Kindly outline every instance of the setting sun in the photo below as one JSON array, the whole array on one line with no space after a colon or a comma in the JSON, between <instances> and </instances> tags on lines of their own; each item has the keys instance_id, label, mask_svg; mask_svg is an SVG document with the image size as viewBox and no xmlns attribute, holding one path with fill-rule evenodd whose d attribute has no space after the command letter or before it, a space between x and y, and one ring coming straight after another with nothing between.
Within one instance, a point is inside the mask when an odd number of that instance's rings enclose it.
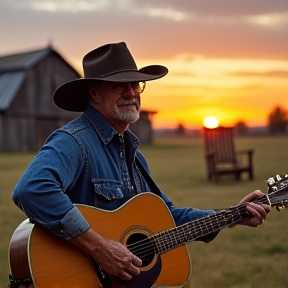
<instances>
[{"instance_id":1,"label":"setting sun","mask_svg":"<svg viewBox=\"0 0 288 288\"><path fill-rule=\"evenodd\" d=\"M209 116L205 118L203 122L205 127L208 128L215 128L219 126L219 121L216 117L210 116Z\"/></svg>"}]
</instances>

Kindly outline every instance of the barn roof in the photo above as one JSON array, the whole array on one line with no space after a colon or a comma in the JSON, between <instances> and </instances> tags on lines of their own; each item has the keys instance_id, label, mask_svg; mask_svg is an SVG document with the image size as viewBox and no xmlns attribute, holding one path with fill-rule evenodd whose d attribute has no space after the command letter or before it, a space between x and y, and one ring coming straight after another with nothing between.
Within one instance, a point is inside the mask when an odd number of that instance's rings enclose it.
<instances>
[{"instance_id":1,"label":"barn roof","mask_svg":"<svg viewBox=\"0 0 288 288\"><path fill-rule=\"evenodd\" d=\"M46 48L27 52L15 54L0 56L0 111L6 110L8 108L20 86L23 83L27 70L35 65L51 53L56 53L60 57L66 62L58 53L49 46Z\"/></svg>"},{"instance_id":2,"label":"barn roof","mask_svg":"<svg viewBox=\"0 0 288 288\"><path fill-rule=\"evenodd\" d=\"M52 51L54 50L49 47L47 48L23 53L15 54L8 55L0 57L0 73L11 71L20 70L25 70L31 67L36 64Z\"/></svg>"},{"instance_id":3,"label":"barn roof","mask_svg":"<svg viewBox=\"0 0 288 288\"><path fill-rule=\"evenodd\" d=\"M2 110L6 110L9 106L23 81L25 77L25 72L21 71L16 71L14 72L1 73L0 76L0 111Z\"/></svg>"}]
</instances>

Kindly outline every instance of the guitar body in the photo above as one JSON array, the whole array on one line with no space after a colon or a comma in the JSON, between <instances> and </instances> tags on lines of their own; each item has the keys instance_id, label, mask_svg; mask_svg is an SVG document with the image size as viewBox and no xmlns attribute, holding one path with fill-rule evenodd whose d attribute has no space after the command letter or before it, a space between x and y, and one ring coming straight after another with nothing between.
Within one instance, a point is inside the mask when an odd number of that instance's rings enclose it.
<instances>
[{"instance_id":1,"label":"guitar body","mask_svg":"<svg viewBox=\"0 0 288 288\"><path fill-rule=\"evenodd\" d=\"M108 288L148 288L154 285L169 285L174 286L183 285L189 278L191 273L190 258L185 244L160 255L154 254L144 262L140 275L133 277L131 281L122 281L109 277L108 284L102 283L102 278L100 274L96 273L95 264L91 257L69 243L48 232L38 225L33 225L26 220L18 226L11 238L9 260L11 275L16 279L32 278L36 288L97 288L101 287ZM127 245L152 236L156 233L176 227L171 214L163 200L154 194L150 193L144 193L136 196L114 211L107 211L84 205L75 205L89 223L91 228L106 237Z\"/></svg>"}]
</instances>

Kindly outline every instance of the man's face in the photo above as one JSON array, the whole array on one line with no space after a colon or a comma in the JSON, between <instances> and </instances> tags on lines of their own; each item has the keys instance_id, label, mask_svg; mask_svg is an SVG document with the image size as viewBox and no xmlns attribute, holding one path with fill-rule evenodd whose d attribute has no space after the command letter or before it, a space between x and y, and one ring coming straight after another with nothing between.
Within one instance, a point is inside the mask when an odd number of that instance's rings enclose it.
<instances>
[{"instance_id":1,"label":"man's face","mask_svg":"<svg viewBox=\"0 0 288 288\"><path fill-rule=\"evenodd\" d=\"M123 129L119 127L122 127L125 125L125 130L129 123L134 122L139 119L140 111L140 94L136 92L138 83L116 83L102 82L96 89L96 96L92 97L95 103L94 107L102 114L115 129L119 131L118 126L122 131Z\"/></svg>"}]
</instances>

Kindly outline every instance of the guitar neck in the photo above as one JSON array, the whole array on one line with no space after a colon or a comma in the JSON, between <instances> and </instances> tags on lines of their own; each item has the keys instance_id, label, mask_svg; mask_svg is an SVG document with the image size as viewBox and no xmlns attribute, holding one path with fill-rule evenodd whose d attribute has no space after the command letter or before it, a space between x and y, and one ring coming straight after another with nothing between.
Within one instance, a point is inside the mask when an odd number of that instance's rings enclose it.
<instances>
[{"instance_id":1,"label":"guitar neck","mask_svg":"<svg viewBox=\"0 0 288 288\"><path fill-rule=\"evenodd\" d=\"M179 246L214 232L218 231L231 224L242 219L244 209L246 212L246 205L245 204L216 212L207 216L197 219L176 227L172 228L168 230L162 231L156 234L152 237L155 242L157 253L162 254L166 252Z\"/></svg>"},{"instance_id":2,"label":"guitar neck","mask_svg":"<svg viewBox=\"0 0 288 288\"><path fill-rule=\"evenodd\" d=\"M204 217L189 222L177 227L162 231L154 235L151 240L154 241L154 245L157 253L162 254L181 245L205 236L211 233L217 232L229 225L237 222L246 217L250 217L250 215L247 211L245 203L239 205L231 207L227 209L219 211ZM272 206L274 205L267 194L263 196L258 198L254 203L260 203L267 204Z\"/></svg>"}]
</instances>

